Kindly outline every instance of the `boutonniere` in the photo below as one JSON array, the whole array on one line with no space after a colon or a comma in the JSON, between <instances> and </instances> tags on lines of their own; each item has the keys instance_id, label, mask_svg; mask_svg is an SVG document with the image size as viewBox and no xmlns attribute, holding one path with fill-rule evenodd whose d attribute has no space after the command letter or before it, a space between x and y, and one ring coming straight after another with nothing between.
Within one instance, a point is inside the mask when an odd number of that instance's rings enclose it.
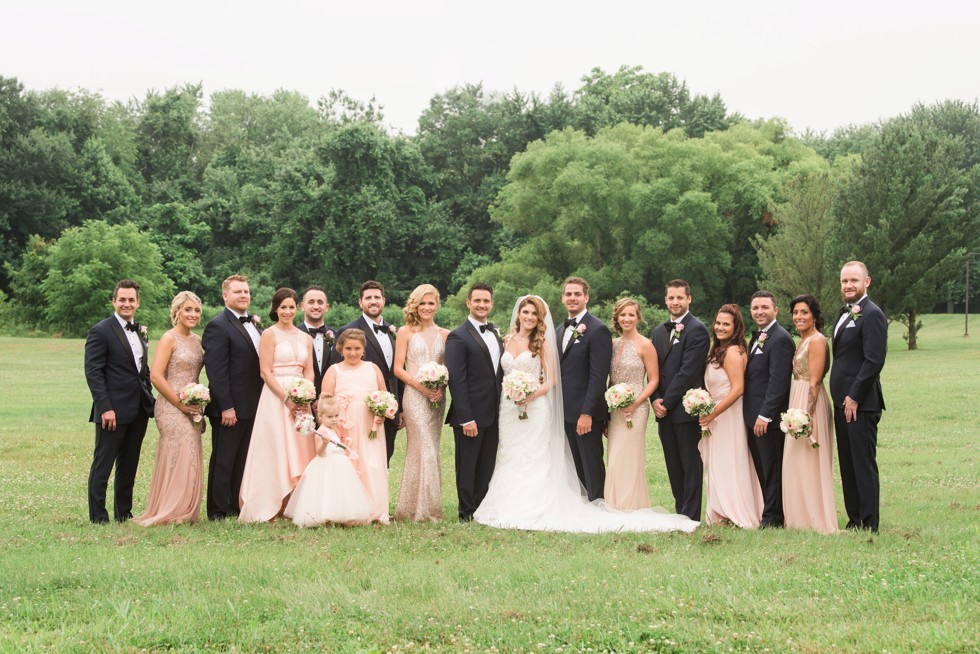
<instances>
[{"instance_id":1,"label":"boutonniere","mask_svg":"<svg viewBox=\"0 0 980 654\"><path fill-rule=\"evenodd\" d=\"M671 335L673 339L680 341L679 340L684 329L685 325L681 323L676 323L673 331Z\"/></svg>"},{"instance_id":2,"label":"boutonniere","mask_svg":"<svg viewBox=\"0 0 980 654\"><path fill-rule=\"evenodd\" d=\"M387 324L386 327L390 335L395 336L397 336L397 328L392 324Z\"/></svg>"},{"instance_id":3,"label":"boutonniere","mask_svg":"<svg viewBox=\"0 0 980 654\"><path fill-rule=\"evenodd\" d=\"M502 340L502 336L500 331L498 327L494 326L492 330L498 340Z\"/></svg>"},{"instance_id":4,"label":"boutonniere","mask_svg":"<svg viewBox=\"0 0 980 654\"><path fill-rule=\"evenodd\" d=\"M140 325L139 332L140 336L144 342L148 342L148 329L146 325Z\"/></svg>"},{"instance_id":5,"label":"boutonniere","mask_svg":"<svg viewBox=\"0 0 980 654\"><path fill-rule=\"evenodd\" d=\"M327 330L323 335L323 341L326 347L331 347L334 343L336 339L335 334L333 330Z\"/></svg>"},{"instance_id":6,"label":"boutonniere","mask_svg":"<svg viewBox=\"0 0 980 654\"><path fill-rule=\"evenodd\" d=\"M586 331L588 327L583 323L579 323L575 328L571 335L572 340L573 342L579 340Z\"/></svg>"},{"instance_id":7,"label":"boutonniere","mask_svg":"<svg viewBox=\"0 0 980 654\"><path fill-rule=\"evenodd\" d=\"M768 332L761 332L758 337L757 344L758 350L762 350L765 343L768 337Z\"/></svg>"},{"instance_id":8,"label":"boutonniere","mask_svg":"<svg viewBox=\"0 0 980 654\"><path fill-rule=\"evenodd\" d=\"M850 307L849 314L850 318L855 321L860 317L861 311L861 305L855 304Z\"/></svg>"}]
</instances>

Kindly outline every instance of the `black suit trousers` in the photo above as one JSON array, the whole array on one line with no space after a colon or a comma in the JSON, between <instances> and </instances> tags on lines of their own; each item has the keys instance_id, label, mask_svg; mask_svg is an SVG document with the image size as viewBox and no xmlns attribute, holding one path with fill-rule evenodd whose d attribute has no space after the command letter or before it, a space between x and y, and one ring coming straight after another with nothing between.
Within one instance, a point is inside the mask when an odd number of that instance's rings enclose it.
<instances>
[{"instance_id":1,"label":"black suit trousers","mask_svg":"<svg viewBox=\"0 0 980 654\"><path fill-rule=\"evenodd\" d=\"M843 495L845 507L848 517L847 528L863 528L877 532L879 524L879 476L876 458L877 428L882 413L869 411L857 411L857 421L846 422L843 407L835 407L834 418Z\"/></svg>"},{"instance_id":2,"label":"black suit trousers","mask_svg":"<svg viewBox=\"0 0 980 654\"><path fill-rule=\"evenodd\" d=\"M565 421L565 431L578 477L587 492L589 501L604 497L605 470L603 462L603 449L602 438L606 422L593 420L593 430L582 436L577 434L577 423Z\"/></svg>"},{"instance_id":3,"label":"black suit trousers","mask_svg":"<svg viewBox=\"0 0 980 654\"><path fill-rule=\"evenodd\" d=\"M779 427L778 421L774 419L769 424L767 431L761 436L757 437L753 431L754 424L747 426L747 436L749 448L760 483L764 501L764 506L761 521L763 526L782 526L784 522L782 499L782 466L785 435Z\"/></svg>"},{"instance_id":4,"label":"black suit trousers","mask_svg":"<svg viewBox=\"0 0 980 654\"><path fill-rule=\"evenodd\" d=\"M220 415L211 418L212 452L209 464L208 479L207 512L209 520L218 520L239 514L240 504L239 496L254 418L239 419L233 427L225 427L221 425Z\"/></svg>"},{"instance_id":5,"label":"black suit trousers","mask_svg":"<svg viewBox=\"0 0 980 654\"><path fill-rule=\"evenodd\" d=\"M459 500L458 513L460 521L469 521L487 494L491 477L494 471L499 440L498 424L479 429L476 437L469 437L464 434L461 426L453 425L455 448L455 460L457 493Z\"/></svg>"},{"instance_id":6,"label":"black suit trousers","mask_svg":"<svg viewBox=\"0 0 980 654\"><path fill-rule=\"evenodd\" d=\"M94 523L104 523L109 521L106 505L108 479L115 465L114 490L114 519L120 523L132 518L133 491L142 445L148 422L148 414L141 408L135 421L125 425L117 424L114 431L103 430L100 422L95 423L95 448L88 481L88 499L90 520Z\"/></svg>"},{"instance_id":7,"label":"black suit trousers","mask_svg":"<svg viewBox=\"0 0 980 654\"><path fill-rule=\"evenodd\" d=\"M663 449L668 476L675 503L675 512L686 516L696 521L700 521L702 497L703 475L703 463L698 448L701 432L699 423L695 421L675 422L665 419L658 422L659 435Z\"/></svg>"}]
</instances>

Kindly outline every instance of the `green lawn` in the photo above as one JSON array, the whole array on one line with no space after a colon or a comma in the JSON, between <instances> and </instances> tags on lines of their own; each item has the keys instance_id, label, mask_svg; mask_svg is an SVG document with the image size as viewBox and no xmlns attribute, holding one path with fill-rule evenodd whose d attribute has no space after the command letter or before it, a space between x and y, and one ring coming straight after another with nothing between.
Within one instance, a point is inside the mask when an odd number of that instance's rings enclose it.
<instances>
[{"instance_id":1,"label":"green lawn","mask_svg":"<svg viewBox=\"0 0 980 654\"><path fill-rule=\"evenodd\" d=\"M87 522L86 483L94 432L87 421L90 400L82 373L82 340L0 338L0 651L288 651L659 652L729 651L972 652L980 651L980 444L980 335L964 340L962 316L925 316L919 352L905 352L901 325L894 325L883 381L887 407L879 435L882 505L881 534L845 533L832 537L782 530L755 531L703 527L691 535L572 535L498 531L448 519L440 524L297 530L289 522L270 525L210 524L145 529L133 524L93 526ZM672 507L658 439L650 425L647 460L653 502ZM137 483L136 510L143 508L156 447L156 432L151 422ZM455 516L452 439L447 429L443 443L445 514ZM397 497L404 443L402 439L392 467L391 502Z\"/></svg>"}]
</instances>

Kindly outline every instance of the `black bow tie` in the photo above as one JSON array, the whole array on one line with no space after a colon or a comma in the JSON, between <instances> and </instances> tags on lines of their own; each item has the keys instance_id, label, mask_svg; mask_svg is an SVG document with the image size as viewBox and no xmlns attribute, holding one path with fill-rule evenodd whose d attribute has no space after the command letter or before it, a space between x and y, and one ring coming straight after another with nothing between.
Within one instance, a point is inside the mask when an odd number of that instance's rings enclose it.
<instances>
[{"instance_id":1,"label":"black bow tie","mask_svg":"<svg viewBox=\"0 0 980 654\"><path fill-rule=\"evenodd\" d=\"M574 318L568 318L565 322L565 327L568 328L568 327L575 328L578 324L576 319Z\"/></svg>"},{"instance_id":2,"label":"black bow tie","mask_svg":"<svg viewBox=\"0 0 980 654\"><path fill-rule=\"evenodd\" d=\"M321 325L320 327L310 328L308 332L312 335L320 334L325 336L327 331L325 325Z\"/></svg>"},{"instance_id":3,"label":"black bow tie","mask_svg":"<svg viewBox=\"0 0 980 654\"><path fill-rule=\"evenodd\" d=\"M247 313L245 316L241 316L237 319L241 322L240 323L244 325L249 323L250 321L251 323L251 318Z\"/></svg>"},{"instance_id":4,"label":"black bow tie","mask_svg":"<svg viewBox=\"0 0 980 654\"><path fill-rule=\"evenodd\" d=\"M388 331L387 327L383 324L379 325L374 323L373 328L376 334L384 334L388 332Z\"/></svg>"},{"instance_id":5,"label":"black bow tie","mask_svg":"<svg viewBox=\"0 0 980 654\"><path fill-rule=\"evenodd\" d=\"M664 324L666 327L668 331L670 331L674 329L676 325L675 321L671 320L667 320Z\"/></svg>"},{"instance_id":6,"label":"black bow tie","mask_svg":"<svg viewBox=\"0 0 980 654\"><path fill-rule=\"evenodd\" d=\"M751 340L754 344L759 338L761 333L765 333L763 332L758 330L752 332Z\"/></svg>"},{"instance_id":7,"label":"black bow tie","mask_svg":"<svg viewBox=\"0 0 980 654\"><path fill-rule=\"evenodd\" d=\"M486 324L480 325L480 329L479 327L481 333L485 333L486 331L491 330L491 331L495 330L495 326L492 323L488 322Z\"/></svg>"},{"instance_id":8,"label":"black bow tie","mask_svg":"<svg viewBox=\"0 0 980 654\"><path fill-rule=\"evenodd\" d=\"M134 333L139 331L139 323L133 322L129 322L125 325L125 329L128 331L134 332Z\"/></svg>"}]
</instances>

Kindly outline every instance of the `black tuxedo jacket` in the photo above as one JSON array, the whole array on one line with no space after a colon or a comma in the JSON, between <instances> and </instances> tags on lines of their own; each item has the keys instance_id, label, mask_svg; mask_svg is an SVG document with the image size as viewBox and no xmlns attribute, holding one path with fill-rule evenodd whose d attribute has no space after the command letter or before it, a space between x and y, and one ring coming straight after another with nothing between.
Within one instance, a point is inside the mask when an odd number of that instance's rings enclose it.
<instances>
[{"instance_id":1,"label":"black tuxedo jacket","mask_svg":"<svg viewBox=\"0 0 980 654\"><path fill-rule=\"evenodd\" d=\"M117 424L128 425L137 419L140 407L149 416L153 416L154 401L149 380L148 344L140 337L142 348L142 366L139 370L133 357L133 352L124 330L114 315L92 326L88 334L85 345L84 367L86 378L93 400L90 421L99 424L102 414L110 410L115 411Z\"/></svg>"},{"instance_id":2,"label":"black tuxedo jacket","mask_svg":"<svg viewBox=\"0 0 980 654\"><path fill-rule=\"evenodd\" d=\"M338 340L341 333L352 328L359 329L365 333L367 345L363 359L374 363L380 369L385 380L387 390L395 395L399 403L399 415L401 411L402 396L403 392L402 385L393 372L395 341L395 334L389 323L383 321L386 331L384 336L375 333L374 324L369 324L362 314L356 319L341 328L337 334ZM392 366L387 365L378 337L388 338L391 344L392 355ZM330 361L329 366L340 362L343 358L334 345L330 352ZM398 424L397 414L393 424Z\"/></svg>"},{"instance_id":3,"label":"black tuxedo jacket","mask_svg":"<svg viewBox=\"0 0 980 654\"><path fill-rule=\"evenodd\" d=\"M312 354L314 373L314 382L318 398L322 388L322 381L327 368L331 365L332 356L332 345L328 347L325 341L322 357L322 364L318 364L314 350ZM301 322L298 327L302 332L309 334L309 330L305 322ZM324 325L328 332L334 332L336 338L337 333L333 328L328 325Z\"/></svg>"},{"instance_id":4,"label":"black tuxedo jacket","mask_svg":"<svg viewBox=\"0 0 980 654\"><path fill-rule=\"evenodd\" d=\"M848 317L832 340L833 358L830 380L830 389L835 406L843 407L845 398L849 397L858 403L858 411L881 412L885 407L880 381L880 374L885 361L887 345L887 320L879 307L867 297L859 303L861 310L856 319ZM848 311L843 307L835 319L832 328L836 327L839 317Z\"/></svg>"},{"instance_id":5,"label":"black tuxedo jacket","mask_svg":"<svg viewBox=\"0 0 980 654\"><path fill-rule=\"evenodd\" d=\"M475 420L480 430L496 425L503 376L502 367L498 364L503 353L503 345L497 337L498 365L494 368L490 351L477 328L468 319L448 335L445 347L445 360L449 375L449 388L451 396L451 403L445 422L454 426L459 426Z\"/></svg>"},{"instance_id":6,"label":"black tuxedo jacket","mask_svg":"<svg viewBox=\"0 0 980 654\"><path fill-rule=\"evenodd\" d=\"M562 385L564 421L577 422L581 414L590 415L594 420L607 421L609 415L604 396L607 386L612 354L612 340L610 332L604 323L587 311L578 323L585 326L585 331L560 352L560 369ZM557 347L562 348L566 328L563 322L556 330Z\"/></svg>"},{"instance_id":7,"label":"black tuxedo jacket","mask_svg":"<svg viewBox=\"0 0 980 654\"><path fill-rule=\"evenodd\" d=\"M745 424L752 427L759 416L764 416L778 426L781 413L787 410L791 383L795 344L789 333L778 322L769 328L766 339L759 350L752 354L752 347L757 339L754 335L749 344L743 400L743 415Z\"/></svg>"},{"instance_id":8,"label":"black tuxedo jacket","mask_svg":"<svg viewBox=\"0 0 980 654\"><path fill-rule=\"evenodd\" d=\"M694 422L697 418L686 413L681 403L684 395L690 389L704 387L704 375L710 343L708 331L704 324L690 313L681 322L684 326L678 342L672 345L670 335L665 324L658 325L652 332L651 339L657 351L659 366L659 384L650 401L661 399L667 411L667 415L664 419L674 423Z\"/></svg>"},{"instance_id":9,"label":"black tuxedo jacket","mask_svg":"<svg viewBox=\"0 0 980 654\"><path fill-rule=\"evenodd\" d=\"M253 419L263 386L259 365L259 358L250 336L236 315L227 308L206 325L202 338L202 346L204 350L204 364L209 382L212 401L207 405L206 414L219 420L222 411L234 408L238 419Z\"/></svg>"}]
</instances>

